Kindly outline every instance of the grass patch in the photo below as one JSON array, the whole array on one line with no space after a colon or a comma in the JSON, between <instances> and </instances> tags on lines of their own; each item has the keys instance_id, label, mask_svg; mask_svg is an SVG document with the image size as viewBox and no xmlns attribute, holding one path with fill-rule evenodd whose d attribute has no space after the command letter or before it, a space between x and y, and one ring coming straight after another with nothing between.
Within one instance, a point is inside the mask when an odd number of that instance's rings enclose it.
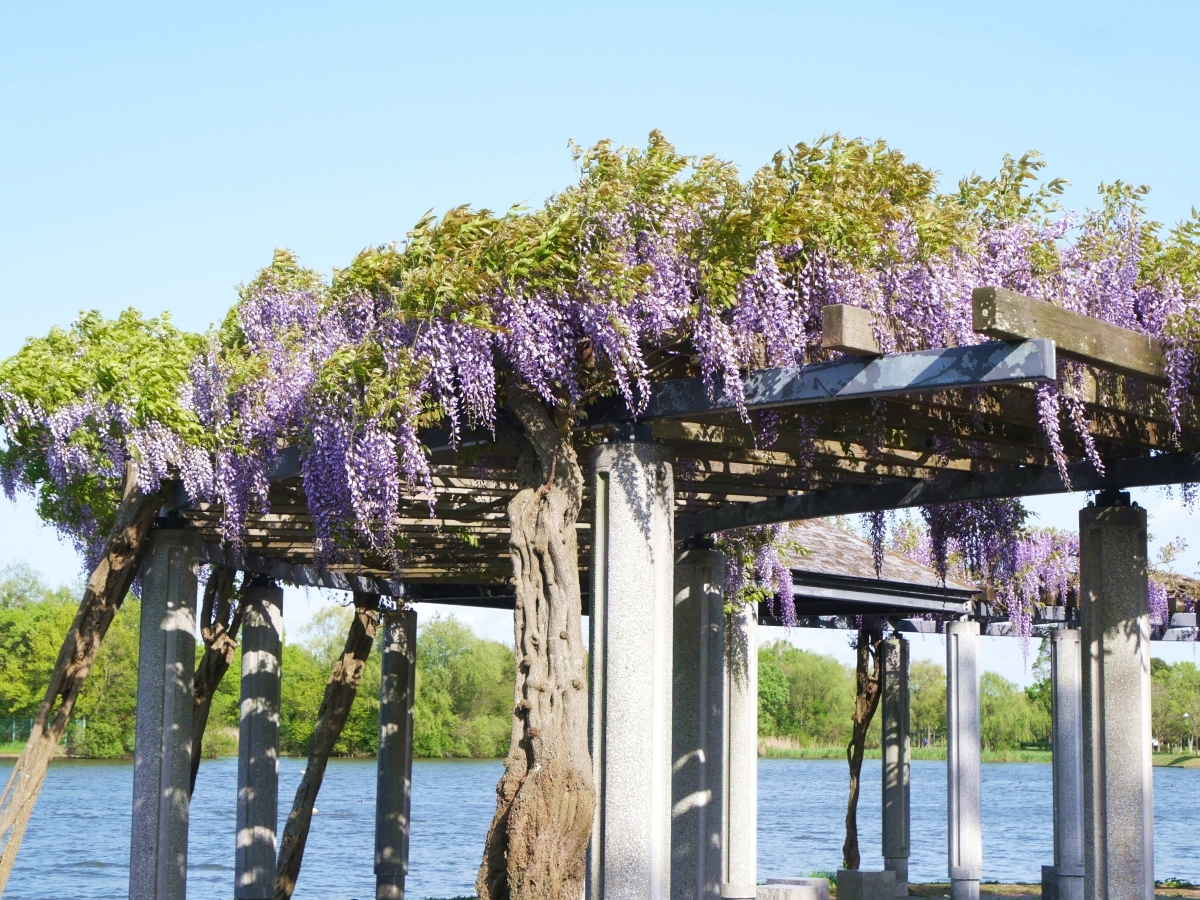
<instances>
[{"instance_id":1,"label":"grass patch","mask_svg":"<svg viewBox=\"0 0 1200 900\"><path fill-rule=\"evenodd\" d=\"M1158 753L1153 755L1153 765L1158 766L1192 768L1200 768L1200 756Z\"/></svg>"},{"instance_id":2,"label":"grass patch","mask_svg":"<svg viewBox=\"0 0 1200 900\"><path fill-rule=\"evenodd\" d=\"M0 742L0 754L11 755L19 754L24 749L25 741L13 741Z\"/></svg>"},{"instance_id":3,"label":"grass patch","mask_svg":"<svg viewBox=\"0 0 1200 900\"><path fill-rule=\"evenodd\" d=\"M841 747L803 747L785 746L777 741L765 742L761 748L761 755L768 758L813 759L827 759L846 760L846 749ZM982 755L982 762L1034 762L1049 763L1053 757L1050 750L1007 750L993 751L983 750ZM945 760L947 750L943 747L929 747L925 748L912 748L910 752L911 758L915 760ZM864 753L866 759L880 759L881 750L868 748Z\"/></svg>"}]
</instances>

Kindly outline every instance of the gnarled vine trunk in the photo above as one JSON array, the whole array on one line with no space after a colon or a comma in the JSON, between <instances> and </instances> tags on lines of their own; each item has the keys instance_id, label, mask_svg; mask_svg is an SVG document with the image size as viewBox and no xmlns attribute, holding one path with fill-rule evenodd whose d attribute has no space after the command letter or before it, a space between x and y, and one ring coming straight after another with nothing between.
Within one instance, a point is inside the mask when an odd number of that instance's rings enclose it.
<instances>
[{"instance_id":1,"label":"gnarled vine trunk","mask_svg":"<svg viewBox=\"0 0 1200 900\"><path fill-rule=\"evenodd\" d=\"M194 793L200 763L203 739L211 707L212 698L231 664L235 653L242 614L241 604L233 602L233 570L214 565L206 585L199 630L205 646L205 652L195 671L193 696L193 725L191 755L191 772L189 794Z\"/></svg>"},{"instance_id":2,"label":"gnarled vine trunk","mask_svg":"<svg viewBox=\"0 0 1200 900\"><path fill-rule=\"evenodd\" d=\"M516 599L514 622L516 669L512 739L476 885L480 900L578 900L584 895L585 861L596 801L588 745L588 700L582 632L576 525L582 502L583 475L566 429L558 427L531 390L513 384L508 391L508 405L523 426L530 445L517 465L520 490L508 506Z\"/></svg>"},{"instance_id":3,"label":"gnarled vine trunk","mask_svg":"<svg viewBox=\"0 0 1200 900\"><path fill-rule=\"evenodd\" d=\"M310 745L307 765L296 793L279 848L275 880L275 900L289 900L296 886L315 804L330 755L348 718L379 624L379 595L356 593L354 597L355 615L350 627L343 653L336 662L327 684Z\"/></svg>"},{"instance_id":4,"label":"gnarled vine trunk","mask_svg":"<svg viewBox=\"0 0 1200 900\"><path fill-rule=\"evenodd\" d=\"M852 737L847 749L847 755L850 771L850 788L846 818L846 834L843 850L843 861L845 869L858 869L861 862L858 840L857 809L860 790L860 779L867 732L878 705L881 691L881 665L880 654L882 633L873 629L860 629L857 636L856 693L855 711L852 715Z\"/></svg>"},{"instance_id":5,"label":"gnarled vine trunk","mask_svg":"<svg viewBox=\"0 0 1200 900\"><path fill-rule=\"evenodd\" d=\"M50 763L57 750L77 700L113 618L125 598L138 569L162 497L158 494L146 494L139 488L132 465L126 467L123 495L104 552L87 582L77 614L63 642L44 698L38 709L29 738L0 797L0 878L0 895L4 889Z\"/></svg>"}]
</instances>

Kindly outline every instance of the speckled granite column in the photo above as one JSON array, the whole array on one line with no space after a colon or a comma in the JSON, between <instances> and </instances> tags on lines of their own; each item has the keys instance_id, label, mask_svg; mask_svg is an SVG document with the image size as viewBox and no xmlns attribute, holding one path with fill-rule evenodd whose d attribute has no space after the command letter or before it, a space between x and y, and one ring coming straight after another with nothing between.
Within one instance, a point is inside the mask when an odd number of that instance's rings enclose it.
<instances>
[{"instance_id":1,"label":"speckled granite column","mask_svg":"<svg viewBox=\"0 0 1200 900\"><path fill-rule=\"evenodd\" d=\"M412 608L386 613L383 641L379 720L380 730L377 775L375 849L376 900L402 900L409 859L413 718L415 679L417 612Z\"/></svg>"},{"instance_id":2,"label":"speckled granite column","mask_svg":"<svg viewBox=\"0 0 1200 900\"><path fill-rule=\"evenodd\" d=\"M129 900L185 900L188 839L190 767L197 588L198 548L193 532L173 529L154 529L143 562L132 817L129 881Z\"/></svg>"},{"instance_id":3,"label":"speckled granite column","mask_svg":"<svg viewBox=\"0 0 1200 900\"><path fill-rule=\"evenodd\" d=\"M1057 900L1084 900L1084 807L1083 798L1081 652L1080 632L1075 629L1058 629L1052 636L1051 648L1054 854L1054 868Z\"/></svg>"},{"instance_id":4,"label":"speckled granite column","mask_svg":"<svg viewBox=\"0 0 1200 900\"><path fill-rule=\"evenodd\" d=\"M1080 541L1084 822L1084 896L1109 900L1154 900L1149 617L1148 612L1147 523L1145 510L1130 505L1128 493L1105 492L1080 513Z\"/></svg>"},{"instance_id":5,"label":"speckled granite column","mask_svg":"<svg viewBox=\"0 0 1200 900\"><path fill-rule=\"evenodd\" d=\"M719 897L722 878L721 836L723 803L724 686L724 556L715 549L684 549L675 559L673 715L672 838L671 892L673 900L714 900Z\"/></svg>"},{"instance_id":6,"label":"speckled granite column","mask_svg":"<svg viewBox=\"0 0 1200 900\"><path fill-rule=\"evenodd\" d=\"M591 749L597 793L596 814L588 860L588 891L591 898L666 900L670 897L671 840L673 577L673 452L666 446L647 442L622 440L602 444L592 451L592 487L594 503L590 629Z\"/></svg>"},{"instance_id":7,"label":"speckled granite column","mask_svg":"<svg viewBox=\"0 0 1200 900\"><path fill-rule=\"evenodd\" d=\"M726 687L726 721L724 814L723 839L725 858L721 897L752 900L757 894L757 784L758 738L757 604L745 604L735 613L727 617L725 641Z\"/></svg>"},{"instance_id":8,"label":"speckled granite column","mask_svg":"<svg viewBox=\"0 0 1200 900\"><path fill-rule=\"evenodd\" d=\"M908 866L910 854L910 754L909 719L909 643L898 636L883 642L883 678L881 703L882 767L882 852L885 870L894 872L896 896L908 897Z\"/></svg>"},{"instance_id":9,"label":"speckled granite column","mask_svg":"<svg viewBox=\"0 0 1200 900\"><path fill-rule=\"evenodd\" d=\"M978 900L982 865L981 804L980 707L978 655L980 626L974 621L949 622L946 627L947 661L947 756L948 869L952 900Z\"/></svg>"},{"instance_id":10,"label":"speckled granite column","mask_svg":"<svg viewBox=\"0 0 1200 900\"><path fill-rule=\"evenodd\" d=\"M274 896L277 815L280 695L281 690L282 612L283 589L268 579L256 578L243 594L241 692L234 897L238 900L260 900Z\"/></svg>"}]
</instances>

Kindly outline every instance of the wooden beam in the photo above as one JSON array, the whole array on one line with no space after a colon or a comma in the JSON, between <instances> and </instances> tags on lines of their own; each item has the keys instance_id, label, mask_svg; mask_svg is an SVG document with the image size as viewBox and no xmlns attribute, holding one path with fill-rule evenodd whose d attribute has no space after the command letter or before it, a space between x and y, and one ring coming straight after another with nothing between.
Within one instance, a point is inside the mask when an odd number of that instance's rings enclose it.
<instances>
[{"instance_id":1,"label":"wooden beam","mask_svg":"<svg viewBox=\"0 0 1200 900\"><path fill-rule=\"evenodd\" d=\"M734 528L832 516L986 499L1012 498L1060 493L1200 482L1200 454L1165 454L1160 456L1107 461L1105 475L1098 474L1089 462L1068 465L1070 487L1065 485L1054 466L1030 466L992 472L948 472L920 482L890 480L875 484L833 488L761 501L739 507L729 506L676 517L676 536L707 534Z\"/></svg>"},{"instance_id":2,"label":"wooden beam","mask_svg":"<svg viewBox=\"0 0 1200 900\"><path fill-rule=\"evenodd\" d=\"M873 359L850 357L806 365L798 369L766 369L750 373L743 381L746 410L785 408L850 398L861 399L952 389L1056 380L1055 349L1052 340L1018 342L1000 342L887 355ZM736 409L736 402L725 393L711 401L701 378L670 380L656 384L641 421L663 418L686 418L707 413ZM628 410L613 409L613 419L628 418Z\"/></svg>"},{"instance_id":3,"label":"wooden beam","mask_svg":"<svg viewBox=\"0 0 1200 900\"><path fill-rule=\"evenodd\" d=\"M873 328L873 314L865 308L842 304L825 305L821 310L822 326L822 349L841 352L860 357L871 357L880 356L881 352Z\"/></svg>"},{"instance_id":4,"label":"wooden beam","mask_svg":"<svg viewBox=\"0 0 1200 900\"><path fill-rule=\"evenodd\" d=\"M329 570L319 570L310 566L293 564L281 560L244 553L243 551L223 548L216 544L201 540L200 545L200 561L239 571L270 577L289 584L327 588L346 591L377 594L399 598L404 596L404 588L400 582L367 575L345 574Z\"/></svg>"},{"instance_id":5,"label":"wooden beam","mask_svg":"<svg viewBox=\"0 0 1200 900\"><path fill-rule=\"evenodd\" d=\"M1061 356L1109 370L1162 384L1166 383L1163 343L1155 337L1118 326L1001 288L987 287L973 291L973 327L976 332L1004 340L1052 339Z\"/></svg>"}]
</instances>

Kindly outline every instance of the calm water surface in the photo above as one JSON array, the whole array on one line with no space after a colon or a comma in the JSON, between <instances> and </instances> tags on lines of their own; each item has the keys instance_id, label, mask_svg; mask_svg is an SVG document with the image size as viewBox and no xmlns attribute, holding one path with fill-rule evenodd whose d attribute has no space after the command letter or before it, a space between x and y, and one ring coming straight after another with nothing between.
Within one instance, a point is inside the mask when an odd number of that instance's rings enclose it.
<instances>
[{"instance_id":1,"label":"calm water surface","mask_svg":"<svg viewBox=\"0 0 1200 900\"><path fill-rule=\"evenodd\" d=\"M122 900L126 897L132 764L123 762L58 761L52 766L5 896L6 900ZM498 761L416 761L413 768L414 793L409 895L415 899L473 894L474 877L494 802L494 787L502 768ZM760 760L759 878L835 869L839 863L847 777L842 761ZM374 761L333 760L329 763L295 896L297 900L367 900L372 897ZM1038 881L1042 864L1052 862L1050 771L1049 764L984 764L983 773L984 878L1006 881ZM204 762L192 807L189 859L189 895L195 900L231 896L236 759ZM1154 770L1156 875L1200 882L1200 860L1194 837L1200 818L1200 771L1158 768ZM946 878L945 764L916 760L912 766L912 879ZM859 817L864 868L881 868L879 761L866 761ZM281 763L281 812L286 814L305 763L288 758ZM12 762L2 762L0 778L6 778Z\"/></svg>"}]
</instances>

